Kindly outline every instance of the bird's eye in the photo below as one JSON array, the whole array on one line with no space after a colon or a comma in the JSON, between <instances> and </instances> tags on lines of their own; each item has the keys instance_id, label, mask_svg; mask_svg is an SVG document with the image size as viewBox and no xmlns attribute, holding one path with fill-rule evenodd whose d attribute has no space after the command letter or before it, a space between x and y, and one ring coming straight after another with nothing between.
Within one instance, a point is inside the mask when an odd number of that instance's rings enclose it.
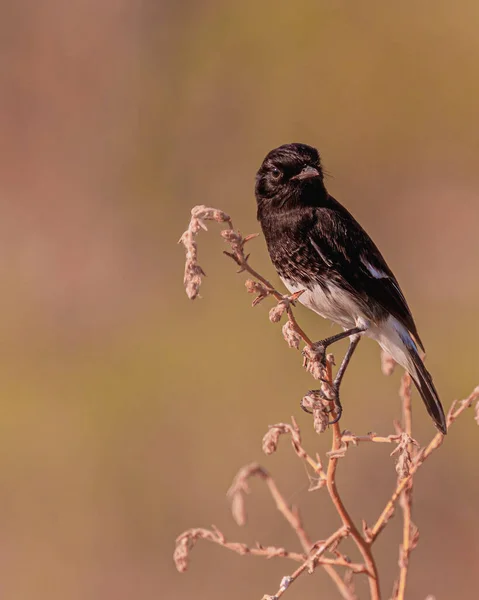
<instances>
[{"instance_id":1,"label":"bird's eye","mask_svg":"<svg viewBox=\"0 0 479 600\"><path fill-rule=\"evenodd\" d=\"M279 179L281 175L281 171L277 168L275 166L272 170L272 175L275 179Z\"/></svg>"}]
</instances>

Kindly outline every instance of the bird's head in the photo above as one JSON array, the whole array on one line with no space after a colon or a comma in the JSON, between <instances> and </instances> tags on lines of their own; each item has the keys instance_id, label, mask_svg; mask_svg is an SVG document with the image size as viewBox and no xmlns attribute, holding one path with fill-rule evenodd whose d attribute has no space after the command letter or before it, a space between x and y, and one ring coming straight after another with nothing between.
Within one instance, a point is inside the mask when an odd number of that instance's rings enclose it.
<instances>
[{"instance_id":1,"label":"bird's head","mask_svg":"<svg viewBox=\"0 0 479 600\"><path fill-rule=\"evenodd\" d=\"M283 145L269 152L265 158L257 174L255 192L259 210L267 206L272 210L285 207L291 203L295 204L301 201L304 191L308 188L314 187L324 189L323 182L323 173L318 152L315 148L305 144L297 143Z\"/></svg>"}]
</instances>

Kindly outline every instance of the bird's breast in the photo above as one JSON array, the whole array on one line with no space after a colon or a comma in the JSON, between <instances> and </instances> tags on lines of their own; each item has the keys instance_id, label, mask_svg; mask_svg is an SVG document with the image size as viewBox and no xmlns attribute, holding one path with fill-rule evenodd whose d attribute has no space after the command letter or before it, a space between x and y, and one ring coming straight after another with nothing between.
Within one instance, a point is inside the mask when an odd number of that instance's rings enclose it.
<instances>
[{"instance_id":1,"label":"bird's breast","mask_svg":"<svg viewBox=\"0 0 479 600\"><path fill-rule=\"evenodd\" d=\"M305 290L299 299L301 303L321 316L332 321L345 328L351 328L355 326L360 318L367 318L361 306L350 293L331 282L311 283L307 287L298 282L287 278L281 277L282 281L292 294L301 290Z\"/></svg>"}]
</instances>

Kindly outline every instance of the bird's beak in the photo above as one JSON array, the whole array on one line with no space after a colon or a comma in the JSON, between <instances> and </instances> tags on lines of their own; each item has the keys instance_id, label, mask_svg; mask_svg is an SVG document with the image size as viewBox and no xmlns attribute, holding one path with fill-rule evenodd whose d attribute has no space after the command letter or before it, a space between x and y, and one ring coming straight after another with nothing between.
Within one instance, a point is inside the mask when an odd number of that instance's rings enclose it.
<instances>
[{"instance_id":1,"label":"bird's beak","mask_svg":"<svg viewBox=\"0 0 479 600\"><path fill-rule=\"evenodd\" d=\"M302 170L298 175L292 177L291 179L294 180L302 180L311 178L316 177L320 175L319 171L315 168L310 166L305 166Z\"/></svg>"}]
</instances>

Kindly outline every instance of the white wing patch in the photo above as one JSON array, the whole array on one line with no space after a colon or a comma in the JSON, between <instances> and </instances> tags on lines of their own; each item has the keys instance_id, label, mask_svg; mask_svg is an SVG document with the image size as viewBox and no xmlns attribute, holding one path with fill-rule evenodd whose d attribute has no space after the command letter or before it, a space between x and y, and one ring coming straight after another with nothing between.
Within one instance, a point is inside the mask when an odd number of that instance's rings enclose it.
<instances>
[{"instance_id":1,"label":"white wing patch","mask_svg":"<svg viewBox=\"0 0 479 600\"><path fill-rule=\"evenodd\" d=\"M396 281L391 276L370 264L367 260L361 257L361 261L366 267L371 275L376 279L388 279L396 291L399 297L403 302L407 309L407 304L403 294Z\"/></svg>"},{"instance_id":2,"label":"white wing patch","mask_svg":"<svg viewBox=\"0 0 479 600\"><path fill-rule=\"evenodd\" d=\"M332 266L333 263L328 259L326 258L319 247L312 238L311 241L310 239L312 245L319 255L324 262L327 266Z\"/></svg>"},{"instance_id":3,"label":"white wing patch","mask_svg":"<svg viewBox=\"0 0 479 600\"><path fill-rule=\"evenodd\" d=\"M373 277L377 279L389 278L388 274L376 268L372 265L366 260L362 257L361 256L361 261L365 266Z\"/></svg>"}]
</instances>

